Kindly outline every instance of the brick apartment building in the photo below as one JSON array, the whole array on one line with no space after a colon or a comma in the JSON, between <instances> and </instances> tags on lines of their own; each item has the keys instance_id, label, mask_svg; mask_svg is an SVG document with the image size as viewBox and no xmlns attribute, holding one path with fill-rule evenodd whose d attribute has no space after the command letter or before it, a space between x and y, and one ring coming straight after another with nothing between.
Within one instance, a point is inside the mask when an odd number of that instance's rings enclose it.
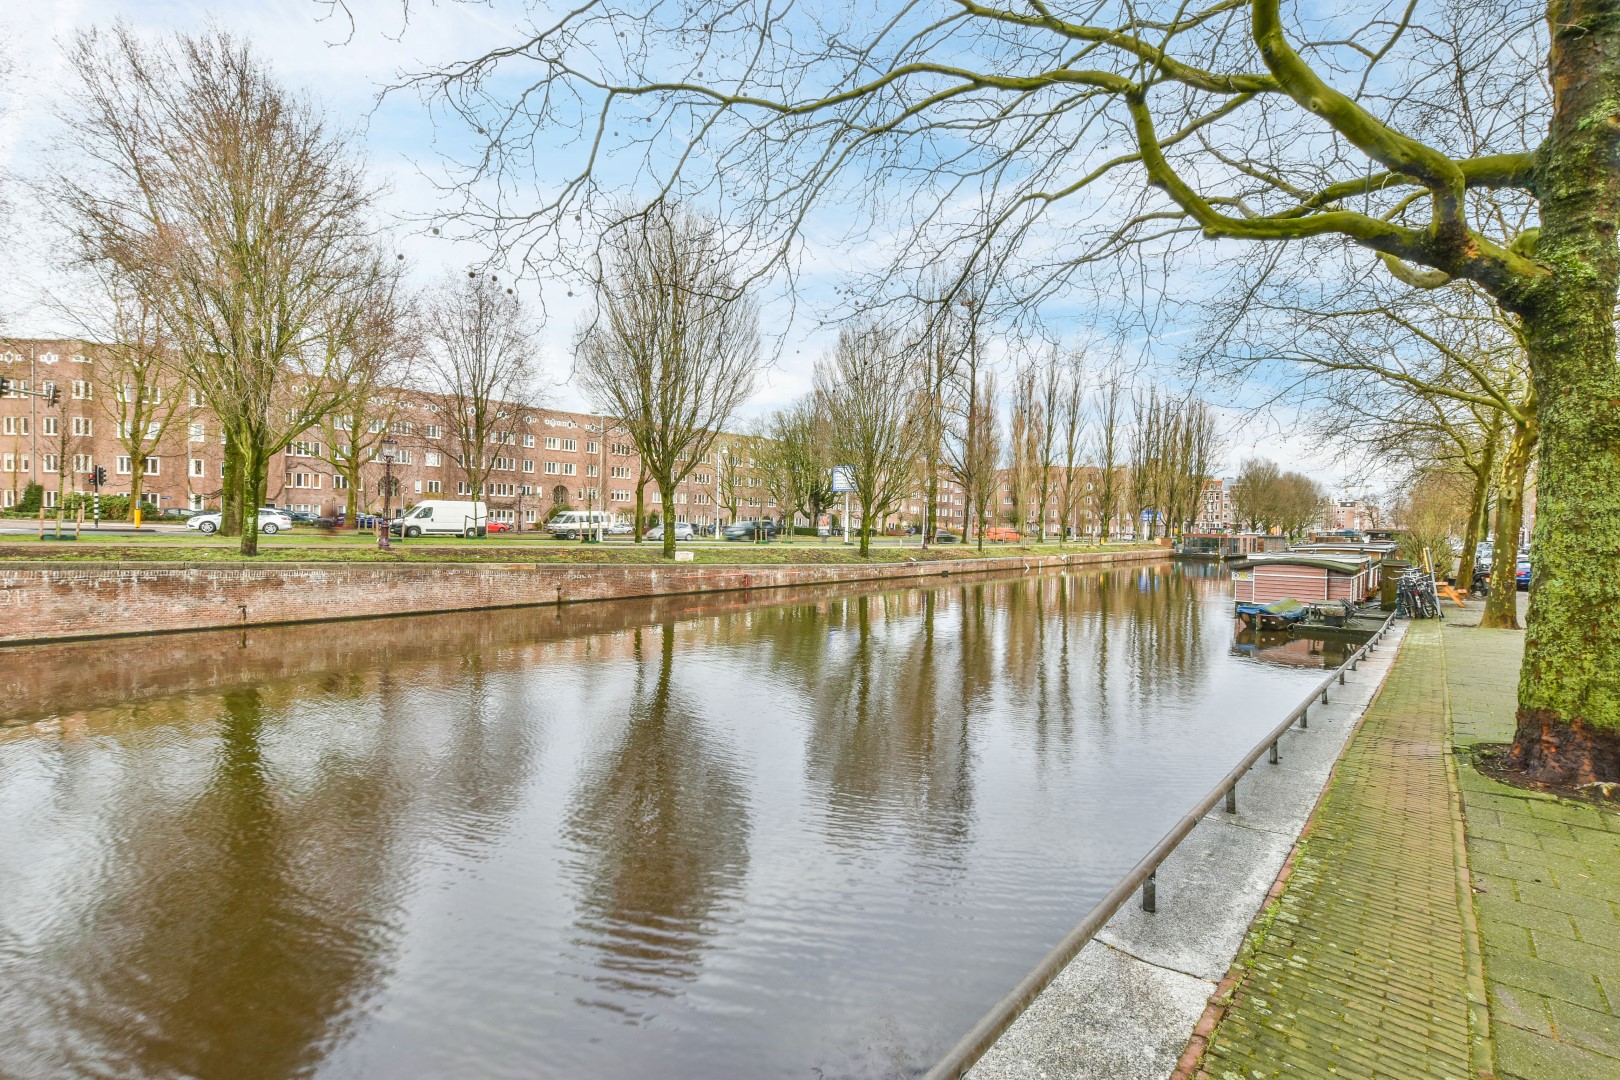
<instances>
[{"instance_id":1,"label":"brick apartment building","mask_svg":"<svg viewBox=\"0 0 1620 1080\"><path fill-rule=\"evenodd\" d=\"M90 474L98 464L107 470L103 495L130 495L133 457L123 430L121 388L93 343L59 340L0 340L0 372L14 387L0 402L0 508L16 507L29 483L41 484L46 508L56 507L63 494L91 491ZM556 507L604 508L628 520L633 516L642 465L635 448L611 418L554 408L520 409L511 428L496 435L489 452L494 464L483 493L492 518L525 529L541 525ZM153 510L219 508L224 440L217 419L196 394L179 385L152 391L159 404L143 473L141 502ZM701 528L763 516L779 520L782 512L755 469L750 437L725 434L674 493L676 519ZM407 505L425 498L472 499L472 488L459 463L457 441L442 430L440 413L420 394L402 393L389 429L397 488ZM346 507L348 491L319 429L310 429L291 442L270 464L265 502L279 507L334 517ZM362 512L381 509L384 465L379 458L364 466L357 502ZM960 487L943 483L940 526L960 532L966 516ZM889 523L918 524L925 511L920 493L906 499ZM644 511L660 513L657 485L645 484ZM21 391L54 389L60 394L57 406Z\"/></svg>"}]
</instances>

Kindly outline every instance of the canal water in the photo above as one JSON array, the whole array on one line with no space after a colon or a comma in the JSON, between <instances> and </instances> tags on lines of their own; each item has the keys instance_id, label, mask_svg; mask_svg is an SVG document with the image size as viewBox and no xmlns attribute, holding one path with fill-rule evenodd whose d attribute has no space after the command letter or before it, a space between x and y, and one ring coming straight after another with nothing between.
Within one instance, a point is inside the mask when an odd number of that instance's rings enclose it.
<instances>
[{"instance_id":1,"label":"canal water","mask_svg":"<svg viewBox=\"0 0 1620 1080\"><path fill-rule=\"evenodd\" d=\"M1066 574L950 578L907 591L854 587L425 617L0 650L0 1075L8 1077L879 1077L916 1075L1010 988L1321 675L1237 650L1225 582L1205 567L1158 565Z\"/></svg>"}]
</instances>

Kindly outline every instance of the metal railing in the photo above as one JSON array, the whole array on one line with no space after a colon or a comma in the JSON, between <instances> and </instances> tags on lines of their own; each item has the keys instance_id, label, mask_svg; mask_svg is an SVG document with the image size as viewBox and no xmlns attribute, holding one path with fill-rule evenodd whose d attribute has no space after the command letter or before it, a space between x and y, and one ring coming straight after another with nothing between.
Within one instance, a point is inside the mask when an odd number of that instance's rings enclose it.
<instances>
[{"instance_id":1,"label":"metal railing","mask_svg":"<svg viewBox=\"0 0 1620 1080\"><path fill-rule=\"evenodd\" d=\"M1264 753L1272 764L1280 763L1279 741L1297 722L1302 729L1308 727L1308 709L1317 702L1327 703L1330 686L1344 683L1347 670L1355 670L1360 660L1377 647L1396 616L1392 611L1372 637L1339 666L1267 735L1180 820L1148 854L1087 913L1085 917L926 1074L924 1080L957 1080L965 1074L1139 888L1144 911L1156 912L1156 870L1224 796L1226 813L1236 813L1236 786Z\"/></svg>"}]
</instances>

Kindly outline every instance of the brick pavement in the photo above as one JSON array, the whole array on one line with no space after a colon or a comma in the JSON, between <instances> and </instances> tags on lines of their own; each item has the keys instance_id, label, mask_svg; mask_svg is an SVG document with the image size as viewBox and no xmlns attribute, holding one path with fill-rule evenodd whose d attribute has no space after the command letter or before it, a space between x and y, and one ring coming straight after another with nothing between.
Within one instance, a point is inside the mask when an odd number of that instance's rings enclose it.
<instances>
[{"instance_id":1,"label":"brick pavement","mask_svg":"<svg viewBox=\"0 0 1620 1080\"><path fill-rule=\"evenodd\" d=\"M1480 1025L1471 1022L1467 919L1459 888L1459 843L1444 754L1444 709L1430 706L1444 697L1443 655L1439 627L1419 622L1409 630L1401 656L1338 765L1296 853L1286 890L1258 919L1238 963L1240 977L1202 1065L1207 1075L1221 1080L1260 1077L1467 1077Z\"/></svg>"},{"instance_id":2,"label":"brick pavement","mask_svg":"<svg viewBox=\"0 0 1620 1080\"><path fill-rule=\"evenodd\" d=\"M1233 973L1236 983L1203 1062L1204 1074L1213 1078L1494 1076L1503 1080L1620 1079L1620 811L1502 785L1474 769L1472 746L1511 739L1522 633L1477 630L1477 605L1445 624L1415 623L1387 683L1342 758L1297 851L1293 871L1280 898L1258 918Z\"/></svg>"},{"instance_id":3,"label":"brick pavement","mask_svg":"<svg viewBox=\"0 0 1620 1080\"><path fill-rule=\"evenodd\" d=\"M1470 748L1478 742L1506 742L1512 738L1517 674L1523 646L1523 634L1450 624L1444 632L1450 698L1466 822L1468 854L1483 941L1497 1076L1509 1080L1573 1077L1588 1080L1620 1078L1620 812L1500 784L1472 768Z\"/></svg>"}]
</instances>

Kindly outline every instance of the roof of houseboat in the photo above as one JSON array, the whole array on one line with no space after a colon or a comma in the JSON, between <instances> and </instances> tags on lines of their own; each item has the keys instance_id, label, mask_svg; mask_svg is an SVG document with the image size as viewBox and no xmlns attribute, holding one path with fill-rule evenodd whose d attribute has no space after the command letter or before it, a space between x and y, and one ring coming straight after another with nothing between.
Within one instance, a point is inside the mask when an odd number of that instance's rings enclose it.
<instances>
[{"instance_id":1,"label":"roof of houseboat","mask_svg":"<svg viewBox=\"0 0 1620 1080\"><path fill-rule=\"evenodd\" d=\"M1243 569L1269 565L1289 565L1313 567L1340 574L1351 575L1365 571L1371 563L1367 556L1349 554L1321 555L1293 552L1280 553L1259 553L1231 564L1233 569Z\"/></svg>"}]
</instances>

